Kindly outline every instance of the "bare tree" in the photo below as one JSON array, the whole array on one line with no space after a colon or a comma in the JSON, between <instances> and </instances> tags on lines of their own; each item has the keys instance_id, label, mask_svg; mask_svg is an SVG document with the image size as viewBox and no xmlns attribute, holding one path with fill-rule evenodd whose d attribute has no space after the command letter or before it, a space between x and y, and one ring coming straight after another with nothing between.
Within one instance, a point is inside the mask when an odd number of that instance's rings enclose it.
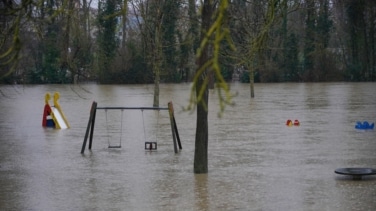
<instances>
[{"instance_id":1,"label":"bare tree","mask_svg":"<svg viewBox=\"0 0 376 211\"><path fill-rule=\"evenodd\" d=\"M161 35L162 20L164 15L162 9L164 1L162 0L151 0L143 1L139 0L131 1L133 9L137 19L138 24L141 34L143 42L144 47L144 51L148 60L148 65L153 69L154 77L154 91L153 106L158 107L159 105L159 88L160 78L162 63L162 33Z\"/></svg>"}]
</instances>

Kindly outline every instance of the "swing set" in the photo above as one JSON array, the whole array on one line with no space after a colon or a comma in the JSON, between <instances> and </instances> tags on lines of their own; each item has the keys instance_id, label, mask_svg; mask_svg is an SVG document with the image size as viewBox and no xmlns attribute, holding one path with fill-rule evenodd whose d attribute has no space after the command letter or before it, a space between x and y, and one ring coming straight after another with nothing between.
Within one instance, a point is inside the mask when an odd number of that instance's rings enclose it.
<instances>
[{"instance_id":1,"label":"swing set","mask_svg":"<svg viewBox=\"0 0 376 211\"><path fill-rule=\"evenodd\" d=\"M146 139L145 126L143 112L145 110L168 110L169 112L170 121L173 141L174 148L174 152L178 154L178 146L181 151L182 147L174 115L174 111L172 102L168 102L168 107L98 107L96 102L94 101L91 106L90 115L82 147L81 152L83 154L85 150L88 138L89 138L89 144L88 149L91 150L96 116L96 110L105 110L106 122L106 128L107 134L109 134L108 118L107 111L110 110L121 110L120 132L120 136L119 145L111 145L109 135L107 136L108 144L108 148L121 148L122 137L123 125L123 110L141 110L142 114L143 130L144 133L145 147L146 150L157 150L157 142L147 142ZM157 124L158 126L159 118L159 114L158 112ZM90 138L88 137L90 133ZM157 138L157 133L156 136Z\"/></svg>"}]
</instances>

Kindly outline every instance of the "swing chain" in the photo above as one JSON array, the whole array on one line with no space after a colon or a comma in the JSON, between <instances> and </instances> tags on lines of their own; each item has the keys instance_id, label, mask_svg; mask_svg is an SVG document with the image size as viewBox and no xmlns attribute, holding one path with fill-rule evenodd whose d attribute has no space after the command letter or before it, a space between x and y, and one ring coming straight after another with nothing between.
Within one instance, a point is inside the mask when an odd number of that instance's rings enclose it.
<instances>
[{"instance_id":1,"label":"swing chain","mask_svg":"<svg viewBox=\"0 0 376 211\"><path fill-rule=\"evenodd\" d=\"M110 136L108 122L108 113L106 108L105 110L106 126L107 133L108 147L109 148L121 148L122 139L123 125L123 113L124 109L121 109L121 119L120 134L119 145L117 146L111 146L110 141Z\"/></svg>"},{"instance_id":2,"label":"swing chain","mask_svg":"<svg viewBox=\"0 0 376 211\"><path fill-rule=\"evenodd\" d=\"M108 120L107 113L107 109L105 109L105 113L106 123L106 127L107 135L108 145L110 148L110 142L109 138L110 134L109 133Z\"/></svg>"},{"instance_id":3,"label":"swing chain","mask_svg":"<svg viewBox=\"0 0 376 211\"><path fill-rule=\"evenodd\" d=\"M123 113L124 109L121 109L121 129L120 134L119 147L121 147L122 140L123 126Z\"/></svg>"},{"instance_id":4,"label":"swing chain","mask_svg":"<svg viewBox=\"0 0 376 211\"><path fill-rule=\"evenodd\" d=\"M146 142L146 136L145 127L144 118L143 109L141 109L142 115L143 130L144 134L144 142Z\"/></svg>"},{"instance_id":5,"label":"swing chain","mask_svg":"<svg viewBox=\"0 0 376 211\"><path fill-rule=\"evenodd\" d=\"M159 124L160 111L158 110L156 111L158 112L157 119L156 132L155 131L156 134L155 141L159 140L158 139Z\"/></svg>"}]
</instances>

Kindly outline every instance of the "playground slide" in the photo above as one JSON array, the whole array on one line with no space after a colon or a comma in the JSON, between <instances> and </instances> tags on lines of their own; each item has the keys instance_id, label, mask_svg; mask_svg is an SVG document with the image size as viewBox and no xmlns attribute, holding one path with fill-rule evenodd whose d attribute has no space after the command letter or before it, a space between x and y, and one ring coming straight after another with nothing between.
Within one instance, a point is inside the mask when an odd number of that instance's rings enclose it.
<instances>
[{"instance_id":1,"label":"playground slide","mask_svg":"<svg viewBox=\"0 0 376 211\"><path fill-rule=\"evenodd\" d=\"M56 123L57 124L59 125L61 129L65 129L69 127L68 126L60 112L56 107L51 107L52 113L54 115Z\"/></svg>"},{"instance_id":2,"label":"playground slide","mask_svg":"<svg viewBox=\"0 0 376 211\"><path fill-rule=\"evenodd\" d=\"M45 127L53 127L57 129L66 129L70 127L70 126L58 102L59 96L60 96L58 92L54 92L54 106L50 106L49 101L51 97L50 93L47 92L45 95L45 104L43 112L42 126Z\"/></svg>"}]
</instances>

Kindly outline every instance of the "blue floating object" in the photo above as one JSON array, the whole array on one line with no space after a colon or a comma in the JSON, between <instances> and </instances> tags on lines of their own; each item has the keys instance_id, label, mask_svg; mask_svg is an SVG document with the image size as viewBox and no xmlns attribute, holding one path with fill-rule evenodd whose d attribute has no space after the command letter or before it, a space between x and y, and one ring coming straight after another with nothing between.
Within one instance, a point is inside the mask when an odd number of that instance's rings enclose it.
<instances>
[{"instance_id":1,"label":"blue floating object","mask_svg":"<svg viewBox=\"0 0 376 211\"><path fill-rule=\"evenodd\" d=\"M366 121L365 120L362 124L360 121L358 121L355 126L356 129L360 129L365 130L370 129L374 129L374 123L370 124Z\"/></svg>"}]
</instances>

